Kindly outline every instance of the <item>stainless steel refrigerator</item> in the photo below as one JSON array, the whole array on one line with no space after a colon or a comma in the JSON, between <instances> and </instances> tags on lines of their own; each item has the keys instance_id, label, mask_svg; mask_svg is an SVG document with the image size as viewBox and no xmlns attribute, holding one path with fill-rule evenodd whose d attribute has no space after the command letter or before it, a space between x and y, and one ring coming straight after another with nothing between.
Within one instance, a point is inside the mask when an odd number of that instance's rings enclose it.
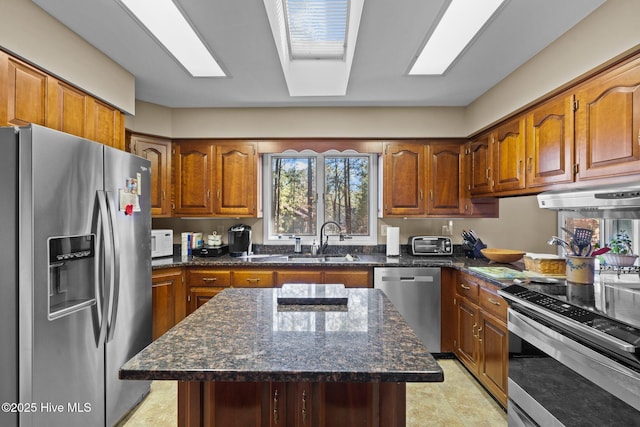
<instances>
[{"instance_id":1,"label":"stainless steel refrigerator","mask_svg":"<svg viewBox=\"0 0 640 427\"><path fill-rule=\"evenodd\" d=\"M118 368L151 342L151 268L150 163L146 160L119 150L40 126L32 125L18 128L0 128L0 293L0 366L2 370L0 426L111 426L149 392L149 381L123 381L118 379Z\"/></svg>"}]
</instances>

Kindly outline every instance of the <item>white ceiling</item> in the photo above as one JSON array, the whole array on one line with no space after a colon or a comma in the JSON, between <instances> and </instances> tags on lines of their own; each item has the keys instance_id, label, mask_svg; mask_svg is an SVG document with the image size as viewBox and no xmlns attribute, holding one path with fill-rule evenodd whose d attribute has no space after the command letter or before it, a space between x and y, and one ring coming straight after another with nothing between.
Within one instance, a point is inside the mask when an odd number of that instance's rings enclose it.
<instances>
[{"instance_id":1,"label":"white ceiling","mask_svg":"<svg viewBox=\"0 0 640 427\"><path fill-rule=\"evenodd\" d=\"M116 0L68 0L62 1L32 0L39 6L134 75L136 79L136 99L173 108L191 107L402 106L466 106L568 30L602 4L606 0L508 0L485 29L471 44L444 76L409 76L407 72L422 43L449 0L365 0L346 97L290 97L286 85L267 17L263 0L174 0L185 13L228 74L228 78L193 78L132 18Z\"/></svg>"}]
</instances>

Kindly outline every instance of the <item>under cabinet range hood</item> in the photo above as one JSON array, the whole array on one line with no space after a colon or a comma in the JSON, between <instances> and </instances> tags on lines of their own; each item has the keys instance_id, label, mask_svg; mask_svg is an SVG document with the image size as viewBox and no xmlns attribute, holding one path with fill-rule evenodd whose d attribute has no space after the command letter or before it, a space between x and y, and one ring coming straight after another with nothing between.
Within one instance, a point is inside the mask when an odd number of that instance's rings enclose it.
<instances>
[{"instance_id":1,"label":"under cabinet range hood","mask_svg":"<svg viewBox=\"0 0 640 427\"><path fill-rule=\"evenodd\" d=\"M584 217L605 218L640 219L640 181L632 183L591 187L580 189L543 192L537 196L540 208L565 211L573 211Z\"/></svg>"}]
</instances>

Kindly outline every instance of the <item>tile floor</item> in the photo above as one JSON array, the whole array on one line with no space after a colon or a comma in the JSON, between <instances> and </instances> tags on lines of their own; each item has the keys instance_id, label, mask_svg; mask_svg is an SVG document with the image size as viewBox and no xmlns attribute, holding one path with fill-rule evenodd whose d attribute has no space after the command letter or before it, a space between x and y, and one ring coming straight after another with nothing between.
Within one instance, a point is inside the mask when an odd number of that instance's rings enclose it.
<instances>
[{"instance_id":1,"label":"tile floor","mask_svg":"<svg viewBox=\"0 0 640 427\"><path fill-rule=\"evenodd\" d=\"M453 359L441 359L437 360L445 372L445 383L411 383L407 385L407 427L436 427L440 426L455 427L461 426L470 427L498 427L507 425L506 413L486 392L460 363ZM148 397L117 427L175 427L177 416L176 397L177 387L174 381L157 381L152 383L151 392Z\"/></svg>"}]
</instances>

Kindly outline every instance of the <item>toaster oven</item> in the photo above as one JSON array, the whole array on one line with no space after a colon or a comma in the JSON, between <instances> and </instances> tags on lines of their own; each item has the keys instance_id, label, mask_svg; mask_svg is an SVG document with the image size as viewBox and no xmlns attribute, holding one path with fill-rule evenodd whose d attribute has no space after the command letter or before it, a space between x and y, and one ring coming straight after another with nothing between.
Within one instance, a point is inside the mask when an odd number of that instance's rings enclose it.
<instances>
[{"instance_id":1,"label":"toaster oven","mask_svg":"<svg viewBox=\"0 0 640 427\"><path fill-rule=\"evenodd\" d=\"M453 253L453 245L450 237L432 236L413 236L409 238L409 242L413 255L425 255L432 256L436 255L451 256Z\"/></svg>"}]
</instances>

